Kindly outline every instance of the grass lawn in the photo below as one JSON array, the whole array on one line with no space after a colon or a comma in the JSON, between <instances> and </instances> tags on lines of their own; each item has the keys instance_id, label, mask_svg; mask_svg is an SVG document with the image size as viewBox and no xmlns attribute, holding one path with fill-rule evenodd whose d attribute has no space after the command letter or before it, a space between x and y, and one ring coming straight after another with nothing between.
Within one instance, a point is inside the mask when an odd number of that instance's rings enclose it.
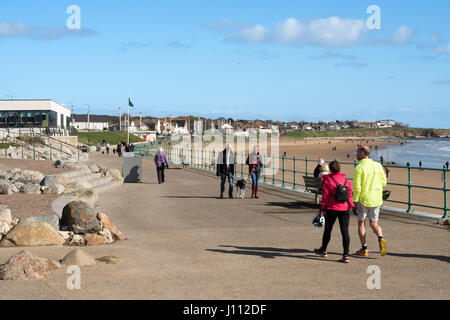
<instances>
[{"instance_id":1,"label":"grass lawn","mask_svg":"<svg viewBox=\"0 0 450 320\"><path fill-rule=\"evenodd\" d=\"M12 143L0 143L0 149L6 149L10 146L13 147L17 147L15 148L20 147L16 144Z\"/></svg>"},{"instance_id":2,"label":"grass lawn","mask_svg":"<svg viewBox=\"0 0 450 320\"><path fill-rule=\"evenodd\" d=\"M127 132L76 132L80 143L93 146L103 142L104 140L111 145L117 145L121 141L127 141ZM138 137L134 135L130 134L130 142L132 143L139 142L144 141Z\"/></svg>"}]
</instances>

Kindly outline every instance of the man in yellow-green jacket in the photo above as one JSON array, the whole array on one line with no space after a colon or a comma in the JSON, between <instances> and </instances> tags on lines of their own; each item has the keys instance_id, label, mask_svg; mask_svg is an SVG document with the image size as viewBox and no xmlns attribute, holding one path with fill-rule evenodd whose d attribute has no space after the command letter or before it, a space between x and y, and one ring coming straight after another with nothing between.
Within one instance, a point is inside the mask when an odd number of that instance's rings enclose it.
<instances>
[{"instance_id":1,"label":"man in yellow-green jacket","mask_svg":"<svg viewBox=\"0 0 450 320\"><path fill-rule=\"evenodd\" d=\"M383 189L386 185L386 176L383 168L381 164L370 159L370 149L366 146L358 148L357 153L358 164L354 171L353 190L353 200L356 206L356 212L358 216L358 231L362 246L363 247L354 254L360 256L368 256L368 252L366 239L365 222L368 217L371 228L378 237L380 253L383 256L387 254L386 241L383 236L381 228L378 223L379 218L380 208L383 203Z\"/></svg>"}]
</instances>

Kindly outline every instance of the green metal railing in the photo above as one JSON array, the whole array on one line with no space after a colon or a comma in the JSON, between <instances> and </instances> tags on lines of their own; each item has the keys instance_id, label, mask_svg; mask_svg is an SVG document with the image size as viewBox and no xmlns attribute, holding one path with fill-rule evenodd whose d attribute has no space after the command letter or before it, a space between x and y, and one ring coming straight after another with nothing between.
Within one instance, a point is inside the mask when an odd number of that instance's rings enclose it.
<instances>
[{"instance_id":1,"label":"green metal railing","mask_svg":"<svg viewBox=\"0 0 450 320\"><path fill-rule=\"evenodd\" d=\"M445 165L442 169L423 168L413 167L408 162L408 166L402 166L384 165L385 168L392 168L405 170L407 175L407 183L400 183L388 182L386 185L405 188L407 193L408 201L392 200L385 200L388 202L407 206L407 213L414 213L414 207L420 207L438 210L444 213L443 218L449 218L448 196L448 169ZM309 166L311 161L308 157L302 158L293 157L291 158L283 156L279 157L263 155L263 159L266 170L265 174L262 172L262 183L286 189L297 190L299 186L307 188L304 184L300 183L298 179L298 175L310 176ZM211 172L215 172L216 160L218 156L218 152L207 150L193 150L164 146L164 151L168 156L169 162L180 164L179 158L181 155L190 160L190 165L195 168ZM441 172L442 182L442 187L418 185L413 183L413 170L417 170L429 172ZM443 206L437 206L413 201L413 189L438 191L443 193ZM245 161L248 155L246 154L239 154L240 161L235 166L235 176L243 178L249 178L249 173L246 169ZM136 146L136 152L145 157L153 157L156 153L159 147L154 146ZM352 169L358 165L356 160L353 162L340 162L342 169L346 166L353 167L347 169ZM273 165L277 159L280 165L276 169ZM291 181L286 177L288 173L293 179ZM235 159L238 159L238 154L235 152ZM177 159L173 159L173 154L177 155ZM305 170L297 170L302 166ZM353 180L350 176L348 180Z\"/></svg>"}]
</instances>

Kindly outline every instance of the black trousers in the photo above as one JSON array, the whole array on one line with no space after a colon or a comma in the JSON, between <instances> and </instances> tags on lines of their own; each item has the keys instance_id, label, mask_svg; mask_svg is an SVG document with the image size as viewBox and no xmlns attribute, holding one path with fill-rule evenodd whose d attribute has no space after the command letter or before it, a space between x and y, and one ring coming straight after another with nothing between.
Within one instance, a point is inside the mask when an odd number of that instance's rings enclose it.
<instances>
[{"instance_id":1,"label":"black trousers","mask_svg":"<svg viewBox=\"0 0 450 320\"><path fill-rule=\"evenodd\" d=\"M339 221L340 229L342 237L342 243L344 251L344 255L349 255L350 238L348 229L349 227L350 215L349 211L340 211L326 210L325 229L323 234L322 247L321 249L326 250L331 238L332 229L337 218Z\"/></svg>"},{"instance_id":2,"label":"black trousers","mask_svg":"<svg viewBox=\"0 0 450 320\"><path fill-rule=\"evenodd\" d=\"M162 167L157 167L157 172L158 180L159 184L161 184L165 182L165 177L164 170L165 172L165 168L164 166Z\"/></svg>"}]
</instances>

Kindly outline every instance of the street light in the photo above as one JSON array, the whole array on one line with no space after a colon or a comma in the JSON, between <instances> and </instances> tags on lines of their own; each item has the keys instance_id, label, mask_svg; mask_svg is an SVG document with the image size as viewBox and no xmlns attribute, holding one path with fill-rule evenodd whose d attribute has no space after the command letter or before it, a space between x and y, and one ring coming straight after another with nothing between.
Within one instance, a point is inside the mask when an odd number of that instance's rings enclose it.
<instances>
[{"instance_id":1,"label":"street light","mask_svg":"<svg viewBox=\"0 0 450 320\"><path fill-rule=\"evenodd\" d=\"M90 104L85 104L85 106L88 106L87 121L88 125L87 123L88 128L87 129L89 133L90 129Z\"/></svg>"}]
</instances>

